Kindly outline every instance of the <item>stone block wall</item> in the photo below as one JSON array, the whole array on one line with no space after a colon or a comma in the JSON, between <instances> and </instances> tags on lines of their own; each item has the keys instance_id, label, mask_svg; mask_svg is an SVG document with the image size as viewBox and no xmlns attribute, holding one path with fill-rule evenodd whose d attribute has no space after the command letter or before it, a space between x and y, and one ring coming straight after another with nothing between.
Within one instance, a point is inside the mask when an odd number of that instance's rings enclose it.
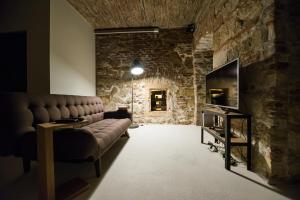
<instances>
[{"instance_id":1,"label":"stone block wall","mask_svg":"<svg viewBox=\"0 0 300 200\"><path fill-rule=\"evenodd\" d=\"M300 2L292 0L275 0L275 27L276 41L275 45L276 49L276 72L277 70L276 82L277 88L275 94L275 102L276 110L274 122L274 133L271 138L272 152L272 161L274 166L272 170L276 179L287 179L291 181L300 182L300 126L300 109L299 105L300 97L300 81L299 77L300 73L300 30L299 26L300 16L299 12L300 6Z\"/></svg>"},{"instance_id":2,"label":"stone block wall","mask_svg":"<svg viewBox=\"0 0 300 200\"><path fill-rule=\"evenodd\" d=\"M300 3L292 0L215 0L217 1L203 0L202 5L196 18L196 29L193 35L182 29L163 30L158 34L147 33L139 34L105 35L96 37L97 89L97 95L102 97L106 106L106 110L114 110L120 105L131 105L131 78L129 71L133 58L140 58L145 66L145 74L135 78L133 82L134 88L134 121L140 123L201 124L201 111L205 104L205 75L213 68L224 64L236 58L240 58L240 110L252 115L253 170L268 178L270 182L299 180L300 174L300 161L299 108L298 103L300 99L299 92L300 82L298 77L300 73L300 43L298 22L299 18ZM150 112L150 89L158 89L167 90L167 111L161 112ZM233 126L238 133L242 133L241 121L234 121Z\"/></svg>"},{"instance_id":3,"label":"stone block wall","mask_svg":"<svg viewBox=\"0 0 300 200\"><path fill-rule=\"evenodd\" d=\"M205 0L203 3L203 10L199 12L196 22L197 29L194 34L194 49L208 33L213 35L212 47L213 53L213 67L218 67L236 58L240 58L240 111L248 113L252 115L253 125L252 134L253 132L253 152L254 170L266 177L286 176L279 171L274 172L274 167L280 163L275 164L273 155L283 156L282 152L272 151L272 136L277 128L275 124L277 108L276 93L277 89L277 73L275 51L275 40L274 17L275 5L273 0L262 1L258 0L223 0L211 1ZM232 125L237 132L243 132L240 127L241 121L235 121Z\"/></svg>"},{"instance_id":4,"label":"stone block wall","mask_svg":"<svg viewBox=\"0 0 300 200\"><path fill-rule=\"evenodd\" d=\"M106 110L114 110L121 105L127 105L131 110L131 80L130 69L132 62L135 58L139 58L145 66L145 73L137 77L134 77L133 85L134 91L134 121L138 123L161 123L184 124L190 124L194 123L194 110L195 106L193 78L193 62L192 47L193 35L187 32L183 29L171 29L169 30L161 30L158 34L152 33L125 34L105 35L98 35L96 38L96 65L97 95L103 99ZM167 111L150 111L150 90L159 89L167 91Z\"/></svg>"},{"instance_id":5,"label":"stone block wall","mask_svg":"<svg viewBox=\"0 0 300 200\"><path fill-rule=\"evenodd\" d=\"M194 34L194 49L198 46L208 33L213 35L213 67L219 66L235 58L240 58L241 65L240 72L240 110L252 114L253 126L253 150L254 170L268 178L270 183L276 183L284 181L300 181L300 136L299 132L300 124L298 103L300 98L299 94L300 82L298 77L300 73L300 39L299 16L300 2L291 0L219 0L213 1L205 0L196 20L196 30ZM233 123L235 130L242 132L239 121ZM194 87L200 88L200 84ZM208 68L204 66L204 71Z\"/></svg>"},{"instance_id":6,"label":"stone block wall","mask_svg":"<svg viewBox=\"0 0 300 200\"><path fill-rule=\"evenodd\" d=\"M202 112L201 112L206 102L206 82L205 77L208 72L212 70L213 60L213 51L212 47L213 41L212 34L208 34L204 36L203 36L200 41L197 42L197 44L193 44L193 55L194 77L194 85L195 103L194 120L196 125L202 125Z\"/></svg>"},{"instance_id":7,"label":"stone block wall","mask_svg":"<svg viewBox=\"0 0 300 200\"><path fill-rule=\"evenodd\" d=\"M218 0L214 1L204 0L203 5L204 10L200 10L196 20L197 28L194 34L195 40L195 45L199 44L203 38L209 33L213 34L213 46L214 56L213 63L214 67L220 66L229 60L239 57L243 65L246 66L252 63L263 60L271 56L275 53L275 46L274 41L275 37L274 26L274 0L268 0L264 1L258 0ZM248 52L251 48L251 53Z\"/></svg>"}]
</instances>

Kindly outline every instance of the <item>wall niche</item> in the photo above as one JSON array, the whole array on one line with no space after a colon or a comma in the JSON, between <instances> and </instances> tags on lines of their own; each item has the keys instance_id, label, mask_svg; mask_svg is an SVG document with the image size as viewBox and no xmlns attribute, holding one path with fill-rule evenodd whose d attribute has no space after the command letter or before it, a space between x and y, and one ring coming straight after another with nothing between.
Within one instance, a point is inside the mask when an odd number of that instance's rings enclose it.
<instances>
[{"instance_id":1,"label":"wall niche","mask_svg":"<svg viewBox=\"0 0 300 200\"><path fill-rule=\"evenodd\" d=\"M167 109L167 95L166 90L157 90L153 89L151 90L150 91L150 99L151 103L150 104L151 107L150 108L151 111L166 111Z\"/></svg>"}]
</instances>

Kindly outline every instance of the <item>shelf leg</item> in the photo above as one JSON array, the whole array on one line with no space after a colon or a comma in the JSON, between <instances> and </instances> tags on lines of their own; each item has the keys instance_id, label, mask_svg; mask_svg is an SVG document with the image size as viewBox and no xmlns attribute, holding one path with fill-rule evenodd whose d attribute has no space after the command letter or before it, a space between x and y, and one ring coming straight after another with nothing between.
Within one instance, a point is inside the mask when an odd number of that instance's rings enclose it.
<instances>
[{"instance_id":1,"label":"shelf leg","mask_svg":"<svg viewBox=\"0 0 300 200\"><path fill-rule=\"evenodd\" d=\"M204 141L204 132L203 128L205 125L205 115L203 111L202 112L202 121L201 134L201 142L203 145Z\"/></svg>"},{"instance_id":2,"label":"shelf leg","mask_svg":"<svg viewBox=\"0 0 300 200\"><path fill-rule=\"evenodd\" d=\"M231 130L230 132L231 126L231 121L226 115L225 120L225 168L228 170L230 170L231 162Z\"/></svg>"},{"instance_id":3,"label":"shelf leg","mask_svg":"<svg viewBox=\"0 0 300 200\"><path fill-rule=\"evenodd\" d=\"M251 140L252 142L251 133L251 117L248 117L247 120L247 170L252 170L252 147Z\"/></svg>"}]
</instances>

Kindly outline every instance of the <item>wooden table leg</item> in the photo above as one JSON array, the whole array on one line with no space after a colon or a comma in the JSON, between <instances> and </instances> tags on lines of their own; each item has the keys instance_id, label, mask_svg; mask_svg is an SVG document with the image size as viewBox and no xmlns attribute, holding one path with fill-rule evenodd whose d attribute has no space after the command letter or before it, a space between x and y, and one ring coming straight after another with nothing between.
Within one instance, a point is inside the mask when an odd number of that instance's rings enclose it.
<instances>
[{"instance_id":1,"label":"wooden table leg","mask_svg":"<svg viewBox=\"0 0 300 200\"><path fill-rule=\"evenodd\" d=\"M53 138L52 129L47 129L42 127L38 125L37 128L37 137L38 155L38 159L39 191L39 199L44 200L54 200L55 198L55 187L54 166L53 145Z\"/></svg>"}]
</instances>

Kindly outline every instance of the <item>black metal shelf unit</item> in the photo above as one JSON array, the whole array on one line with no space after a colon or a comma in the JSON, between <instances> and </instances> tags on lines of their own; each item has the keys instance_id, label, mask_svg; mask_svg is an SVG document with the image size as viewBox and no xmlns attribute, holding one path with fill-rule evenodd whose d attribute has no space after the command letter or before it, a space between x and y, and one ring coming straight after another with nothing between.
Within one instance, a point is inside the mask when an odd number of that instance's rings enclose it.
<instances>
[{"instance_id":1,"label":"black metal shelf unit","mask_svg":"<svg viewBox=\"0 0 300 200\"><path fill-rule=\"evenodd\" d=\"M201 137L201 143L204 143L204 131L212 135L215 139L219 141L225 145L225 168L230 170L230 166L231 148L233 146L247 146L247 170L251 170L252 163L251 154L251 115L234 112L231 111L229 112L211 108L207 108L202 111L202 118ZM231 125L232 119L246 119L247 123L247 138L245 139L231 133ZM220 134L216 129L213 123L212 123L216 115L223 118L223 126L222 130L225 134Z\"/></svg>"}]
</instances>

